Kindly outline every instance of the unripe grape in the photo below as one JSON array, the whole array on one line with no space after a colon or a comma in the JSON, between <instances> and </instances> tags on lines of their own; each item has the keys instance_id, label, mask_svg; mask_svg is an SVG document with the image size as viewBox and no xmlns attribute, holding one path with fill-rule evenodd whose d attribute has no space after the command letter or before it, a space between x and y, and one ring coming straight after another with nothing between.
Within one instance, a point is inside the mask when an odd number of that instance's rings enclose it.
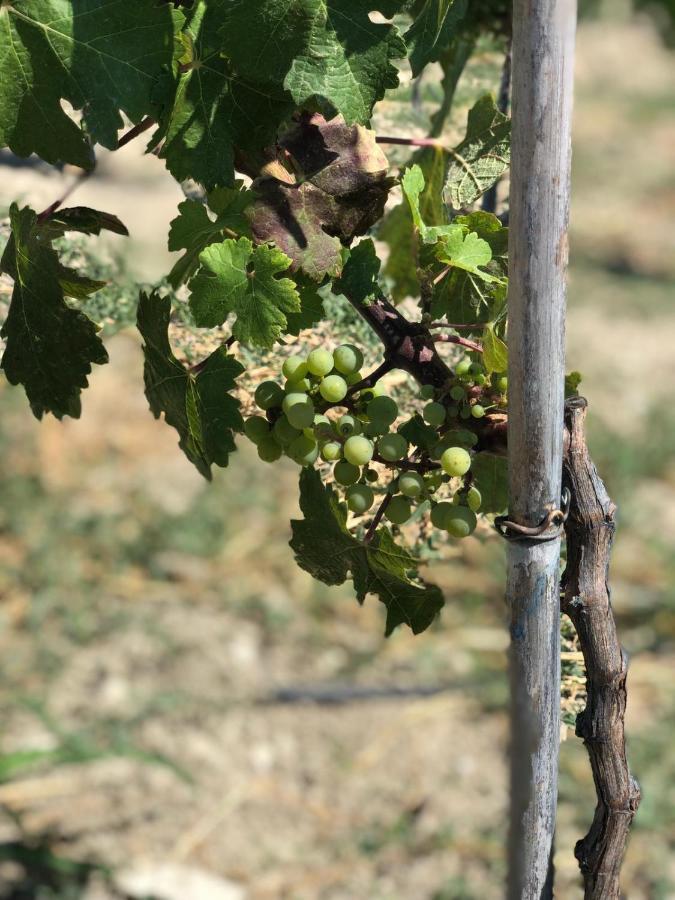
<instances>
[{"instance_id":1,"label":"unripe grape","mask_svg":"<svg viewBox=\"0 0 675 900\"><path fill-rule=\"evenodd\" d=\"M448 418L456 418L459 413L459 406L453 403L448 405L446 409Z\"/></svg>"},{"instance_id":2,"label":"unripe grape","mask_svg":"<svg viewBox=\"0 0 675 900\"><path fill-rule=\"evenodd\" d=\"M460 419L465 420L471 418L471 407L465 404L460 411Z\"/></svg>"},{"instance_id":3,"label":"unripe grape","mask_svg":"<svg viewBox=\"0 0 675 900\"><path fill-rule=\"evenodd\" d=\"M483 386L486 382L486 376L482 374L479 374L475 376L474 380L475 384L479 386Z\"/></svg>"},{"instance_id":4,"label":"unripe grape","mask_svg":"<svg viewBox=\"0 0 675 900\"><path fill-rule=\"evenodd\" d=\"M472 362L470 366L469 370L472 375L479 375L484 373L484 367L480 363L476 362Z\"/></svg>"},{"instance_id":5,"label":"unripe grape","mask_svg":"<svg viewBox=\"0 0 675 900\"><path fill-rule=\"evenodd\" d=\"M404 458L408 451L408 441L401 435L396 433L392 433L383 436L378 442L377 446L379 454L383 459L393 462L398 461Z\"/></svg>"},{"instance_id":6,"label":"unripe grape","mask_svg":"<svg viewBox=\"0 0 675 900\"><path fill-rule=\"evenodd\" d=\"M502 393L506 393L508 385L508 380L507 376L501 376L496 379L495 383L495 387Z\"/></svg>"},{"instance_id":7,"label":"unripe grape","mask_svg":"<svg viewBox=\"0 0 675 900\"><path fill-rule=\"evenodd\" d=\"M469 536L475 530L477 523L476 514L470 509L463 506L452 506L452 515L448 516L444 527L453 537L462 538Z\"/></svg>"},{"instance_id":8,"label":"unripe grape","mask_svg":"<svg viewBox=\"0 0 675 900\"><path fill-rule=\"evenodd\" d=\"M415 471L409 471L401 474L398 481L398 486L401 493L406 496L413 498L418 496L425 489L425 483L423 477Z\"/></svg>"},{"instance_id":9,"label":"unripe grape","mask_svg":"<svg viewBox=\"0 0 675 900\"><path fill-rule=\"evenodd\" d=\"M260 416L252 416L245 421L244 426L244 433L254 444L258 444L262 440L270 434L270 426L267 420Z\"/></svg>"},{"instance_id":10,"label":"unripe grape","mask_svg":"<svg viewBox=\"0 0 675 900\"><path fill-rule=\"evenodd\" d=\"M471 413L472 417L477 419L481 418L485 416L485 410L483 406L479 404L475 404L471 409Z\"/></svg>"},{"instance_id":11,"label":"unripe grape","mask_svg":"<svg viewBox=\"0 0 675 900\"><path fill-rule=\"evenodd\" d=\"M340 375L329 375L324 378L320 384L319 389L321 395L328 403L338 403L347 395L347 383Z\"/></svg>"},{"instance_id":12,"label":"unripe grape","mask_svg":"<svg viewBox=\"0 0 675 900\"><path fill-rule=\"evenodd\" d=\"M265 411L272 408L280 406L284 397L284 392L281 386L273 381L269 380L259 384L255 392L254 397L257 406Z\"/></svg>"},{"instance_id":13,"label":"unripe grape","mask_svg":"<svg viewBox=\"0 0 675 900\"><path fill-rule=\"evenodd\" d=\"M423 412L423 417L426 422L433 427L439 427L445 420L446 414L446 410L444 406L437 402L433 401L425 405Z\"/></svg>"},{"instance_id":14,"label":"unripe grape","mask_svg":"<svg viewBox=\"0 0 675 900\"><path fill-rule=\"evenodd\" d=\"M332 371L334 365L333 356L329 351L319 348L311 351L307 359L307 366L310 373L317 376L323 377Z\"/></svg>"},{"instance_id":15,"label":"unripe grape","mask_svg":"<svg viewBox=\"0 0 675 900\"><path fill-rule=\"evenodd\" d=\"M387 433L389 430L389 426L381 422L378 421L374 422L369 422L364 425L364 434L370 438L376 438Z\"/></svg>"},{"instance_id":16,"label":"unripe grape","mask_svg":"<svg viewBox=\"0 0 675 900\"><path fill-rule=\"evenodd\" d=\"M279 443L278 443L271 434L269 437L263 439L257 446L258 457L263 461L269 463L277 461L282 456L282 449Z\"/></svg>"},{"instance_id":17,"label":"unripe grape","mask_svg":"<svg viewBox=\"0 0 675 900\"><path fill-rule=\"evenodd\" d=\"M294 461L302 466L306 466L313 465L318 457L319 450L316 442L303 434L292 441L287 450L287 455Z\"/></svg>"},{"instance_id":18,"label":"unripe grape","mask_svg":"<svg viewBox=\"0 0 675 900\"><path fill-rule=\"evenodd\" d=\"M452 477L461 476L467 473L471 466L471 458L468 452L464 448L458 447L450 447L444 451L441 457L441 464L444 471Z\"/></svg>"},{"instance_id":19,"label":"unripe grape","mask_svg":"<svg viewBox=\"0 0 675 900\"><path fill-rule=\"evenodd\" d=\"M344 486L349 486L356 483L360 477L360 469L356 466L343 459L336 463L333 470L333 475L336 482Z\"/></svg>"},{"instance_id":20,"label":"unripe grape","mask_svg":"<svg viewBox=\"0 0 675 900\"><path fill-rule=\"evenodd\" d=\"M358 466L366 465L372 458L374 450L373 444L365 437L357 435L348 438L344 445L343 451L345 459L353 465Z\"/></svg>"},{"instance_id":21,"label":"unripe grape","mask_svg":"<svg viewBox=\"0 0 675 900\"><path fill-rule=\"evenodd\" d=\"M321 456L326 461L335 461L340 459L342 455L342 445L336 441L330 441L325 443L321 449Z\"/></svg>"},{"instance_id":22,"label":"unripe grape","mask_svg":"<svg viewBox=\"0 0 675 900\"><path fill-rule=\"evenodd\" d=\"M424 480L427 490L434 491L441 487L443 475L442 470L434 470L428 474Z\"/></svg>"},{"instance_id":23,"label":"unripe grape","mask_svg":"<svg viewBox=\"0 0 675 900\"><path fill-rule=\"evenodd\" d=\"M305 393L309 392L312 386L307 376L296 380L287 380L284 387L285 393L296 393L301 392Z\"/></svg>"},{"instance_id":24,"label":"unripe grape","mask_svg":"<svg viewBox=\"0 0 675 900\"><path fill-rule=\"evenodd\" d=\"M466 394L465 389L459 385L455 385L450 389L449 393L451 398L456 401L460 401L464 399Z\"/></svg>"},{"instance_id":25,"label":"unripe grape","mask_svg":"<svg viewBox=\"0 0 675 900\"><path fill-rule=\"evenodd\" d=\"M348 507L352 512L359 514L363 514L373 505L374 499L374 492L369 486L361 484L354 484L348 488L345 495Z\"/></svg>"},{"instance_id":26,"label":"unripe grape","mask_svg":"<svg viewBox=\"0 0 675 900\"><path fill-rule=\"evenodd\" d=\"M286 395L283 401L282 408L292 426L301 430L312 425L314 420L314 406L310 397L303 393L292 393Z\"/></svg>"},{"instance_id":27,"label":"unripe grape","mask_svg":"<svg viewBox=\"0 0 675 900\"><path fill-rule=\"evenodd\" d=\"M474 513L479 510L482 502L482 497L480 492L476 486L472 485L469 489L466 495L466 498L468 506Z\"/></svg>"},{"instance_id":28,"label":"unripe grape","mask_svg":"<svg viewBox=\"0 0 675 900\"><path fill-rule=\"evenodd\" d=\"M322 414L315 414L313 422L313 432L316 437L323 440L329 440L332 438L333 434L332 424L328 417Z\"/></svg>"},{"instance_id":29,"label":"unripe grape","mask_svg":"<svg viewBox=\"0 0 675 900\"><path fill-rule=\"evenodd\" d=\"M360 399L366 401L372 400L373 398L378 397L383 395L385 390L384 386L378 381L373 387L367 388L360 392Z\"/></svg>"},{"instance_id":30,"label":"unripe grape","mask_svg":"<svg viewBox=\"0 0 675 900\"><path fill-rule=\"evenodd\" d=\"M454 370L456 375L460 376L468 374L470 370L472 365L472 361L469 357L465 357L455 365Z\"/></svg>"},{"instance_id":31,"label":"unripe grape","mask_svg":"<svg viewBox=\"0 0 675 900\"><path fill-rule=\"evenodd\" d=\"M368 468L365 473L366 480L373 483L379 480L379 474L375 469Z\"/></svg>"},{"instance_id":32,"label":"unripe grape","mask_svg":"<svg viewBox=\"0 0 675 900\"><path fill-rule=\"evenodd\" d=\"M420 396L422 399L429 400L433 399L435 392L435 388L431 385L423 385L420 389Z\"/></svg>"},{"instance_id":33,"label":"unripe grape","mask_svg":"<svg viewBox=\"0 0 675 900\"><path fill-rule=\"evenodd\" d=\"M358 371L361 367L363 363L363 355L359 349L353 345L345 344L338 347L333 353L333 357L334 365L338 372L348 376Z\"/></svg>"},{"instance_id":34,"label":"unripe grape","mask_svg":"<svg viewBox=\"0 0 675 900\"><path fill-rule=\"evenodd\" d=\"M411 502L409 498L399 494L392 498L385 511L385 517L394 524L403 524L411 517Z\"/></svg>"},{"instance_id":35,"label":"unripe grape","mask_svg":"<svg viewBox=\"0 0 675 900\"><path fill-rule=\"evenodd\" d=\"M347 383L349 387L353 386L362 380L362 373L358 370L355 372L344 376Z\"/></svg>"},{"instance_id":36,"label":"unripe grape","mask_svg":"<svg viewBox=\"0 0 675 900\"><path fill-rule=\"evenodd\" d=\"M295 355L286 359L282 366L282 373L289 381L296 381L304 378L308 371L308 367L306 361L300 356Z\"/></svg>"},{"instance_id":37,"label":"unripe grape","mask_svg":"<svg viewBox=\"0 0 675 900\"><path fill-rule=\"evenodd\" d=\"M442 502L433 506L430 516L431 521L434 526L439 529L446 530L446 525L449 520L453 507L452 503L448 502Z\"/></svg>"},{"instance_id":38,"label":"unripe grape","mask_svg":"<svg viewBox=\"0 0 675 900\"><path fill-rule=\"evenodd\" d=\"M336 431L343 437L347 438L353 435L357 435L361 433L363 429L362 424L359 419L354 416L349 414L345 414L336 422Z\"/></svg>"},{"instance_id":39,"label":"unripe grape","mask_svg":"<svg viewBox=\"0 0 675 900\"><path fill-rule=\"evenodd\" d=\"M273 428L274 435L278 441L282 446L286 446L300 436L301 430L293 426L289 421L286 415L281 415L276 421Z\"/></svg>"},{"instance_id":40,"label":"unripe grape","mask_svg":"<svg viewBox=\"0 0 675 900\"><path fill-rule=\"evenodd\" d=\"M385 396L377 396L368 403L366 412L370 420L374 422L389 426L395 421L398 416L398 406L392 398Z\"/></svg>"}]
</instances>

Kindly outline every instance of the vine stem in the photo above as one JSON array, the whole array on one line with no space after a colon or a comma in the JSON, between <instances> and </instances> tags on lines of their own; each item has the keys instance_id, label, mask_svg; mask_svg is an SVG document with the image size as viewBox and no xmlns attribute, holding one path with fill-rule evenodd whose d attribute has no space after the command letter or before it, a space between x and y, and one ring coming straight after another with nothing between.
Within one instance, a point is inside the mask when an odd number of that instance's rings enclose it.
<instances>
[{"instance_id":1,"label":"vine stem","mask_svg":"<svg viewBox=\"0 0 675 900\"><path fill-rule=\"evenodd\" d=\"M471 329L476 330L476 323L452 323L437 321L436 322L432 322L427 325L428 329L441 328L448 328L458 330L466 329L467 330Z\"/></svg>"},{"instance_id":2,"label":"vine stem","mask_svg":"<svg viewBox=\"0 0 675 900\"><path fill-rule=\"evenodd\" d=\"M347 393L347 398L362 390L373 387L381 377L382 377L394 368L393 364L389 359L385 359L374 371L355 384L350 387Z\"/></svg>"},{"instance_id":3,"label":"vine stem","mask_svg":"<svg viewBox=\"0 0 675 900\"><path fill-rule=\"evenodd\" d=\"M117 146L118 150L152 127L156 124L155 120L150 117L146 117L124 134L119 140Z\"/></svg>"},{"instance_id":4,"label":"vine stem","mask_svg":"<svg viewBox=\"0 0 675 900\"><path fill-rule=\"evenodd\" d=\"M364 537L364 543L367 544L372 541L379 525L392 499L393 495L388 492L377 510L372 520Z\"/></svg>"},{"instance_id":5,"label":"vine stem","mask_svg":"<svg viewBox=\"0 0 675 900\"><path fill-rule=\"evenodd\" d=\"M451 343L459 345L478 353L482 353L483 349L482 345L463 337L456 335L434 335L432 338L433 342L438 343Z\"/></svg>"},{"instance_id":6,"label":"vine stem","mask_svg":"<svg viewBox=\"0 0 675 900\"><path fill-rule=\"evenodd\" d=\"M563 610L571 619L578 634L587 674L587 700L585 709L577 717L576 732L584 741L590 759L597 797L594 819L586 836L577 843L575 851L584 879L586 900L617 900L621 897L620 872L629 830L640 801L640 787L631 775L626 756L624 721L627 699L626 685L627 657L620 644L611 604L607 574L615 527L616 507L609 497L589 454L583 430L588 403L581 397L568 401L565 412L565 444L563 482L571 492L570 513L566 523L567 563L562 581L561 601Z\"/></svg>"},{"instance_id":7,"label":"vine stem","mask_svg":"<svg viewBox=\"0 0 675 900\"><path fill-rule=\"evenodd\" d=\"M441 469L440 465L431 461L427 461L408 459L392 462L384 459L378 454L374 454L373 461L390 468L409 471L415 471L421 474Z\"/></svg>"},{"instance_id":8,"label":"vine stem","mask_svg":"<svg viewBox=\"0 0 675 900\"><path fill-rule=\"evenodd\" d=\"M378 135L376 138L376 143L403 146L440 149L447 151L447 148L438 140L434 138L415 138L388 136L382 136Z\"/></svg>"}]
</instances>

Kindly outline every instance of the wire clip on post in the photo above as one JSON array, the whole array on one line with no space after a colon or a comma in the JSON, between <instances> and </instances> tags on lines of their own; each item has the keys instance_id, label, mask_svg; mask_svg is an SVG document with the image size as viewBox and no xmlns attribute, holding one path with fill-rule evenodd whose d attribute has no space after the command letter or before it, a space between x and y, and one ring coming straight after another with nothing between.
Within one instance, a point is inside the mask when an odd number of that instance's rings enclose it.
<instances>
[{"instance_id":1,"label":"wire clip on post","mask_svg":"<svg viewBox=\"0 0 675 900\"><path fill-rule=\"evenodd\" d=\"M560 508L549 510L537 526L525 526L511 520L506 516L499 516L494 519L494 527L501 536L508 541L537 542L546 542L558 539L562 533L564 525L568 517L571 498L570 490L566 486L562 492Z\"/></svg>"}]
</instances>

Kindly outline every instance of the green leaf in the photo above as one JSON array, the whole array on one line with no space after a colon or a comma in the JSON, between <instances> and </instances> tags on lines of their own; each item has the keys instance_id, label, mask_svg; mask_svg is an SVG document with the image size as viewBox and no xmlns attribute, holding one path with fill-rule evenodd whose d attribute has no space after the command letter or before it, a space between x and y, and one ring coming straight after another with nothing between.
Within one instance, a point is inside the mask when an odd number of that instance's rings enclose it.
<instances>
[{"instance_id":1,"label":"green leaf","mask_svg":"<svg viewBox=\"0 0 675 900\"><path fill-rule=\"evenodd\" d=\"M190 283L190 304L196 324L201 327L213 327L223 324L229 314L234 313L237 317L232 329L233 336L242 343L270 347L287 329L287 313L301 313L300 299L292 279L276 277L288 269L291 260L277 248L264 245L255 247L248 238L243 237L236 241L230 239L208 246L200 255L201 270Z\"/></svg>"},{"instance_id":2,"label":"green leaf","mask_svg":"<svg viewBox=\"0 0 675 900\"><path fill-rule=\"evenodd\" d=\"M424 449L429 449L439 443L439 436L436 430L426 423L420 414L414 414L411 419L398 428L398 432L411 444Z\"/></svg>"},{"instance_id":3,"label":"green leaf","mask_svg":"<svg viewBox=\"0 0 675 900\"><path fill-rule=\"evenodd\" d=\"M375 594L387 608L386 635L390 635L399 624L407 624L416 635L430 626L444 604L440 589L417 578L418 561L395 543L387 528L379 529L372 542L367 545L352 536L346 526L347 516L346 509L330 486L324 486L319 473L315 469L305 468L300 475L300 505L305 519L291 521L292 533L291 546L300 567L325 584L339 586L351 576L359 602L363 602L367 594Z\"/></svg>"},{"instance_id":4,"label":"green leaf","mask_svg":"<svg viewBox=\"0 0 675 900\"><path fill-rule=\"evenodd\" d=\"M408 47L413 76L417 76L428 63L436 61L451 42L467 12L468 0L425 0L413 23L405 35L405 40Z\"/></svg>"},{"instance_id":5,"label":"green leaf","mask_svg":"<svg viewBox=\"0 0 675 900\"><path fill-rule=\"evenodd\" d=\"M473 203L505 173L510 164L510 120L497 109L493 97L487 94L478 101L469 112L466 137L451 153L444 195L446 202L456 209L460 209Z\"/></svg>"},{"instance_id":6,"label":"green leaf","mask_svg":"<svg viewBox=\"0 0 675 900\"><path fill-rule=\"evenodd\" d=\"M483 334L483 353L482 360L488 374L495 373L503 373L507 371L508 361L508 349L503 340L496 335L493 324L488 324L485 328Z\"/></svg>"},{"instance_id":7,"label":"green leaf","mask_svg":"<svg viewBox=\"0 0 675 900\"><path fill-rule=\"evenodd\" d=\"M465 233L461 225L448 226L448 230L441 238L436 253L437 258L442 262L456 268L462 269L475 275L483 281L490 283L499 279L480 269L492 260L492 252L489 243L482 239L474 232Z\"/></svg>"},{"instance_id":8,"label":"green leaf","mask_svg":"<svg viewBox=\"0 0 675 900\"><path fill-rule=\"evenodd\" d=\"M182 13L157 4L154 0L102 0L74 3L67 0L15 0L0 4L0 146L7 145L21 157L36 153L48 162L66 161L87 168L93 166L93 157L85 134L63 110L61 101L66 100L76 109L83 109L84 126L94 140L111 149L116 148L118 131L123 125L122 112L134 123L155 112L152 96L156 80L163 68L171 68L174 52L174 31L183 21Z\"/></svg>"},{"instance_id":9,"label":"green leaf","mask_svg":"<svg viewBox=\"0 0 675 900\"><path fill-rule=\"evenodd\" d=\"M286 313L287 323L286 330L289 335L298 336L302 330L311 328L325 317L325 312L323 304L323 299L319 292L319 287L316 282L306 276L300 274L295 276L296 286L300 299L301 311L297 313Z\"/></svg>"},{"instance_id":10,"label":"green leaf","mask_svg":"<svg viewBox=\"0 0 675 900\"><path fill-rule=\"evenodd\" d=\"M368 303L374 298L381 296L381 291L378 280L379 270L381 265L373 240L368 239L362 241L352 249L343 270L341 277L333 282L333 293L337 295L342 294L348 297L353 301L359 303Z\"/></svg>"},{"instance_id":11,"label":"green leaf","mask_svg":"<svg viewBox=\"0 0 675 900\"><path fill-rule=\"evenodd\" d=\"M368 14L374 10L392 15L404 7L408 0L264 0L230 0L224 10L221 34L224 51L239 75L257 83L283 83L298 107L310 108L317 103L328 114L341 113L348 123L365 123L369 121L374 103L383 97L386 89L397 87L398 73L391 60L405 57L406 47L396 28L389 24L372 22Z\"/></svg>"},{"instance_id":12,"label":"green leaf","mask_svg":"<svg viewBox=\"0 0 675 900\"><path fill-rule=\"evenodd\" d=\"M53 239L59 237L68 232L78 232L90 235L99 235L103 229L122 236L128 236L129 232L117 216L87 207L74 207L55 210L41 222L42 233Z\"/></svg>"},{"instance_id":13,"label":"green leaf","mask_svg":"<svg viewBox=\"0 0 675 900\"><path fill-rule=\"evenodd\" d=\"M225 347L218 348L203 363L191 370L187 368L173 355L168 336L171 307L170 299L155 292L151 294L140 293L137 324L143 339L145 389L151 410L157 419L163 413L166 422L178 431L180 447L202 475L210 480L212 464L227 467L230 453L235 450L234 432L243 430L243 420L239 410L240 402L228 392L235 388L235 380L243 371L241 364L228 354Z\"/></svg>"},{"instance_id":14,"label":"green leaf","mask_svg":"<svg viewBox=\"0 0 675 900\"><path fill-rule=\"evenodd\" d=\"M504 512L508 507L508 478L507 461L505 457L499 456L486 452L481 452L474 456L471 469L474 481L480 491L482 499L481 506L481 512L499 514Z\"/></svg>"},{"instance_id":15,"label":"green leaf","mask_svg":"<svg viewBox=\"0 0 675 900\"><path fill-rule=\"evenodd\" d=\"M234 148L259 156L261 148L274 141L279 124L291 114L293 105L288 94L279 86L272 83L263 86L246 81L233 73L229 62L222 57L218 29L223 22L222 0L208 4L203 0L198 0L190 15L188 24L182 36L182 51L178 77L165 76L156 97L163 107L159 129L153 139L153 146L159 147L159 156L166 160L167 167L177 180L193 179L209 189L234 184Z\"/></svg>"},{"instance_id":16,"label":"green leaf","mask_svg":"<svg viewBox=\"0 0 675 900\"><path fill-rule=\"evenodd\" d=\"M424 174L420 166L416 164L405 170L401 182L403 193L409 205L414 226L423 242L431 244L435 243L444 235L453 233L457 227L453 225L443 224L430 226L426 224L422 211L421 205L426 183Z\"/></svg>"},{"instance_id":17,"label":"green leaf","mask_svg":"<svg viewBox=\"0 0 675 900\"><path fill-rule=\"evenodd\" d=\"M20 210L14 203L10 210L11 236L2 258L1 266L14 280L15 284L7 317L0 334L7 341L1 364L10 383L24 385L34 415L40 419L45 412L51 412L58 418L68 415L77 418L81 412L81 390L87 387L92 364L105 364L108 360L108 355L97 333L97 328L83 313L68 306L64 296L64 287L72 294L67 284L70 280L82 287L78 274L60 265L56 254L42 238L35 211L27 207Z\"/></svg>"},{"instance_id":18,"label":"green leaf","mask_svg":"<svg viewBox=\"0 0 675 900\"><path fill-rule=\"evenodd\" d=\"M178 205L179 215L171 222L167 248L172 252L183 249L187 251L174 265L168 277L169 283L175 288L189 280L199 267L199 254L208 246L223 239L225 229L241 235L250 234L250 226L244 212L254 199L252 192L238 188L219 188L209 194L206 205L196 200L187 199ZM206 208L216 215L215 220L210 216Z\"/></svg>"},{"instance_id":19,"label":"green leaf","mask_svg":"<svg viewBox=\"0 0 675 900\"><path fill-rule=\"evenodd\" d=\"M581 373L577 371L573 371L565 376L565 397L566 399L570 397L578 396L578 388L583 379L583 377Z\"/></svg>"}]
</instances>

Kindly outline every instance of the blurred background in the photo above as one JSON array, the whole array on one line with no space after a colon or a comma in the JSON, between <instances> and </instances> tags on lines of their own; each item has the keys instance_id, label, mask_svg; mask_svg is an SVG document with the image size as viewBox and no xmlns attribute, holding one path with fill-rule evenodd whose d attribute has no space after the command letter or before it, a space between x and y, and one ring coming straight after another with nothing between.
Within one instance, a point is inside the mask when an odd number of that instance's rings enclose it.
<instances>
[{"instance_id":1,"label":"blurred background","mask_svg":"<svg viewBox=\"0 0 675 900\"><path fill-rule=\"evenodd\" d=\"M425 573L445 591L447 605L435 628L416 638L402 628L385 642L383 611L373 599L360 609L349 589L323 587L297 568L287 543L297 507L297 468L288 461L269 468L244 451L208 486L181 455L174 430L152 419L143 395L140 340L131 327L109 337L110 365L95 370L80 422L32 419L22 390L0 387L0 899L41 900L329 898L333 900L488 900L503 896L507 740L503 545L495 536L455 545ZM621 512L612 569L613 599L623 641L630 653L628 734L630 762L644 790L625 865L625 893L632 900L675 899L675 410L671 403L675 377L675 64L666 14L638 15L618 0L595 6L579 27L567 368L583 372L592 453ZM71 242L66 252L112 283L100 298L102 319L112 307L133 309L139 283L159 280L171 266L165 235L182 193L155 157L142 155L142 139L115 154L101 154L96 174L79 188L72 202L117 213L133 237ZM570 727L563 742L557 865L559 898L582 897L573 847L592 819L594 796L586 752ZM0 216L15 198L42 210L72 182L74 175L0 155ZM429 73L418 87L421 106L411 104L412 87L380 105L378 128L394 133L423 135L441 92ZM460 139L468 105L499 80L499 55L486 43L463 78L448 140ZM567 643L566 684L584 686L573 643ZM573 723L573 702L566 703L565 720Z\"/></svg>"}]
</instances>

